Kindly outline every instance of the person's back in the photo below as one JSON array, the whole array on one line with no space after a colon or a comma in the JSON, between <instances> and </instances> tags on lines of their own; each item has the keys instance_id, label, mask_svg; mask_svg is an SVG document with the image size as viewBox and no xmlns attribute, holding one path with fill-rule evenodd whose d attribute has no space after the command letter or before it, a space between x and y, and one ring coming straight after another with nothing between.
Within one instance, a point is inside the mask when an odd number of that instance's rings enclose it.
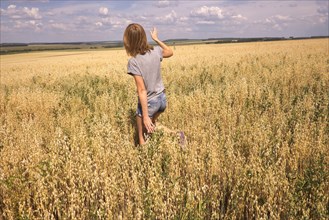
<instances>
[{"instance_id":1,"label":"person's back","mask_svg":"<svg viewBox=\"0 0 329 220\"><path fill-rule=\"evenodd\" d=\"M162 54L163 50L158 46L148 52L143 55L138 54L134 57L130 58L128 62L128 73L132 75L137 75L142 76L147 92L147 98L148 100L158 95L165 90L161 75L161 70L160 65L163 57Z\"/></svg>"}]
</instances>

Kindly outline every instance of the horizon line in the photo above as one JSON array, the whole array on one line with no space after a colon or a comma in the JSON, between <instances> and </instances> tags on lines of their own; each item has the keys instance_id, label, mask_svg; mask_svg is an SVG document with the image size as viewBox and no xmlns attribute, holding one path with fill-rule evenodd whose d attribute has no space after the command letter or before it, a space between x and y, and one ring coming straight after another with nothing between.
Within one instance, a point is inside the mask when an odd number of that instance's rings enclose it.
<instances>
[{"instance_id":1,"label":"horizon line","mask_svg":"<svg viewBox=\"0 0 329 220\"><path fill-rule=\"evenodd\" d=\"M227 39L225 40L232 39L291 39L312 38L328 38L329 36L329 35L321 35L317 36L300 36L280 37L267 36L257 37L226 37L198 38L175 38L163 40L163 42L180 41L184 41L197 40L201 41L210 40L221 40ZM95 40L97 41L61 41L55 42L57 41L39 42L0 42L0 45L11 44L21 44L25 45L34 44L74 44L95 43L106 43L104 42L113 43L123 43L123 40L98 40L100 41ZM152 43L154 41L148 41L148 43Z\"/></svg>"}]
</instances>

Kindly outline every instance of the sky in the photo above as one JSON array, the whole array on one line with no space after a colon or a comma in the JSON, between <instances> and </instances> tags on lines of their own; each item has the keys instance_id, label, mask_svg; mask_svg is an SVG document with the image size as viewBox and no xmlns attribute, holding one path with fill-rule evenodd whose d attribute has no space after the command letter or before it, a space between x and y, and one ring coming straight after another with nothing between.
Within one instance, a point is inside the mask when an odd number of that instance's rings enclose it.
<instances>
[{"instance_id":1,"label":"sky","mask_svg":"<svg viewBox=\"0 0 329 220\"><path fill-rule=\"evenodd\" d=\"M296 1L280 0L273 1L269 0L257 0L251 1L247 0L189 1L176 0L150 1L115 1L111 0L93 1L84 0L76 1L52 0L0 0L1 30L0 43L64 42L113 41L120 40L127 25L131 23L138 23L142 25L150 38L149 31L155 26L158 30L160 40L182 38L197 39L233 37L304 37L329 35L328 14L329 0L300 0Z\"/></svg>"}]
</instances>

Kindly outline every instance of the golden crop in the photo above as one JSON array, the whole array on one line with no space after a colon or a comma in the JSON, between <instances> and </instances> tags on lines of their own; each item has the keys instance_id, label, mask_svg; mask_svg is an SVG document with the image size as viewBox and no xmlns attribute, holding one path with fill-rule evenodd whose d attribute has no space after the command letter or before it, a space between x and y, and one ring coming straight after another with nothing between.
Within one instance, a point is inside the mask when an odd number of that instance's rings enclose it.
<instances>
[{"instance_id":1,"label":"golden crop","mask_svg":"<svg viewBox=\"0 0 329 220\"><path fill-rule=\"evenodd\" d=\"M0 219L327 219L329 214L329 68L328 39L314 40L209 45L176 46L173 58L163 60L162 70L168 101L168 109L159 119L160 123L170 128L184 131L188 138L188 144L182 148L179 144L177 137L159 129L144 146L135 146L136 138L134 113L136 108L137 96L133 78L126 73L127 56L123 50L73 52L48 52L1 56L0 149Z\"/></svg>"}]
</instances>

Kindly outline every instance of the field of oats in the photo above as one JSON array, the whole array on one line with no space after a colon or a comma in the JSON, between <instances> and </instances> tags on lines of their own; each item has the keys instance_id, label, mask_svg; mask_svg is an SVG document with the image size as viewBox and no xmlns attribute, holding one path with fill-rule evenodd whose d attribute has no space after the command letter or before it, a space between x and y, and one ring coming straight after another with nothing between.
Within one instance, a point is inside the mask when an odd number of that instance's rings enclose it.
<instances>
[{"instance_id":1,"label":"field of oats","mask_svg":"<svg viewBox=\"0 0 329 220\"><path fill-rule=\"evenodd\" d=\"M124 50L73 52L48 52L1 56L0 151L0 219L328 219L329 212L329 39L211 45L176 46L173 58L163 60L162 71L169 106L159 120L161 124L173 129L183 130L188 138L188 145L180 147L178 137L159 129L144 146L136 146L135 117L137 97L133 78L126 73L127 57Z\"/></svg>"}]
</instances>

